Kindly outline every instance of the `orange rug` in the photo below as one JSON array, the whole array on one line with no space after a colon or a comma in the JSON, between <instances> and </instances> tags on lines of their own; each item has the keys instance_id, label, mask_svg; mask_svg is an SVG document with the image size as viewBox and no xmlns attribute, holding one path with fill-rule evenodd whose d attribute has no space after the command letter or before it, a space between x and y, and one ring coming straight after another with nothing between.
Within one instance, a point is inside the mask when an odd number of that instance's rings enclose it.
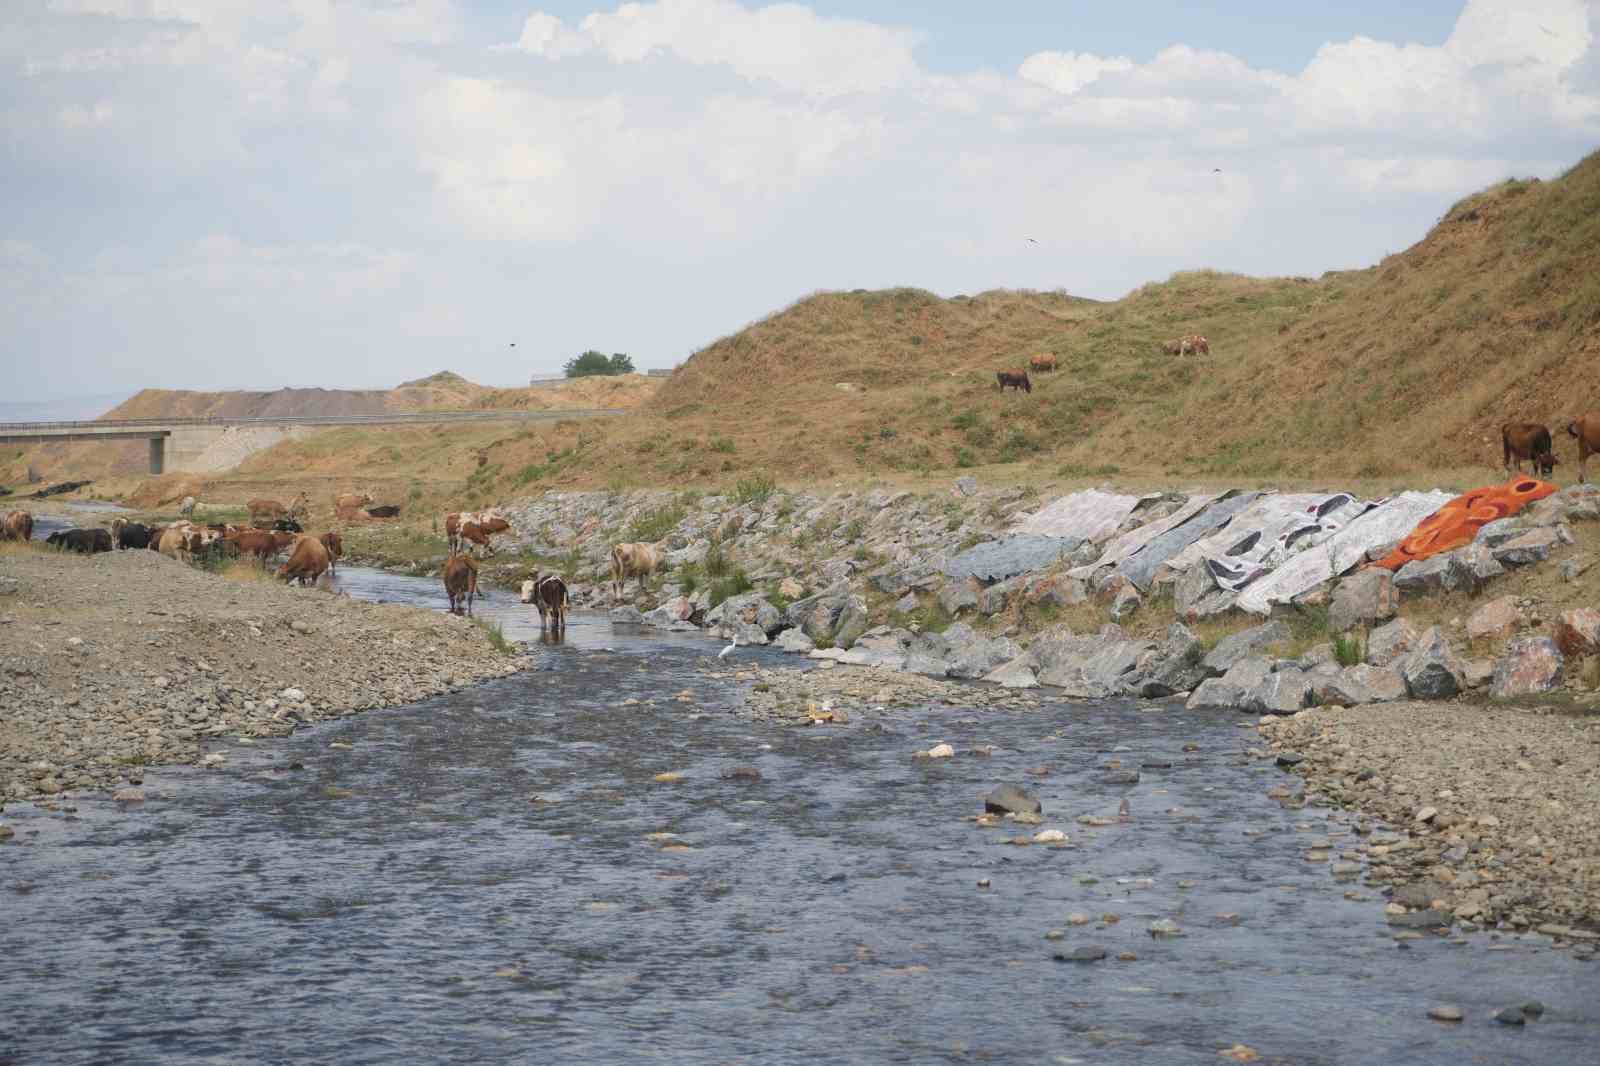
<instances>
[{"instance_id":1,"label":"orange rug","mask_svg":"<svg viewBox=\"0 0 1600 1066\"><path fill-rule=\"evenodd\" d=\"M1559 491L1557 485L1531 478L1518 478L1503 484L1477 489L1450 501L1419 524L1394 551L1374 564L1394 571L1414 560L1424 559L1471 543L1480 529L1487 523L1516 514L1525 506Z\"/></svg>"}]
</instances>

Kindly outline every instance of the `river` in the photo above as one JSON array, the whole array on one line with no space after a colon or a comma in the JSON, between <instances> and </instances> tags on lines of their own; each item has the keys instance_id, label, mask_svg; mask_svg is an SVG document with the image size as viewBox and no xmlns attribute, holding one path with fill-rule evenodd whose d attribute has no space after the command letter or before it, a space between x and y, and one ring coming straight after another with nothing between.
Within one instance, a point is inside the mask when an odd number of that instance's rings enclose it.
<instances>
[{"instance_id":1,"label":"river","mask_svg":"<svg viewBox=\"0 0 1600 1066\"><path fill-rule=\"evenodd\" d=\"M1396 942L1375 893L1303 858L1314 841L1353 842L1324 811L1285 809L1264 794L1287 776L1242 752L1255 738L1234 715L1185 713L1178 703L1049 704L1030 712L934 707L857 714L849 726L802 729L755 723L734 712L737 686L705 637L614 631L602 616L575 614L562 646L535 645L535 669L466 692L306 728L286 740L227 746L221 770L168 769L145 776L148 803L122 811L106 797L78 796L51 812L13 803L4 814L18 835L0 849L0 1063L481 1062L658 1062L1219 1063L1218 1050L1243 1043L1278 1063L1535 1063L1591 1061L1600 1031L1600 971L1530 938L1455 935ZM1045 804L1044 826L979 829L968 820L1001 781L1024 782ZM353 596L444 606L439 583L350 567L337 580ZM479 606L515 639L538 639L532 611L500 591ZM1493 1012L1535 998L1549 1009L1525 1028L1494 1025ZM1015 847L1000 841L1051 826L1067 831L1071 845ZM1107 760L1144 768L1138 785L1105 783ZM1078 814L1113 816L1126 797L1131 820L1095 829L1075 823ZM1060 962L1052 956L1085 945L1108 949L1103 962ZM1460 1025L1428 1021L1427 1008L1448 1001L1467 1013ZM949 760L912 760L912 752L946 740L962 753ZM734 663L786 661L774 652L740 648ZM1152 938L1149 925L1175 921L1184 936ZM735 766L759 770L759 782L725 777Z\"/></svg>"}]
</instances>

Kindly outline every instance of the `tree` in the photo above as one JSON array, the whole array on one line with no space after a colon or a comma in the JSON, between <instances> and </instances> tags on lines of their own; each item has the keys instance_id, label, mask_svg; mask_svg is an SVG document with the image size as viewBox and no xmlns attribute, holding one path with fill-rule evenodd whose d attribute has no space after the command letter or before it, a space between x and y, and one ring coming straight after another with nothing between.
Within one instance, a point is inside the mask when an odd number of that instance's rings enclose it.
<instances>
[{"instance_id":1,"label":"tree","mask_svg":"<svg viewBox=\"0 0 1600 1066\"><path fill-rule=\"evenodd\" d=\"M588 350L580 356L568 361L564 366L565 375L569 378L592 376L620 375L636 372L630 356L623 353L614 353L610 356L595 350Z\"/></svg>"}]
</instances>

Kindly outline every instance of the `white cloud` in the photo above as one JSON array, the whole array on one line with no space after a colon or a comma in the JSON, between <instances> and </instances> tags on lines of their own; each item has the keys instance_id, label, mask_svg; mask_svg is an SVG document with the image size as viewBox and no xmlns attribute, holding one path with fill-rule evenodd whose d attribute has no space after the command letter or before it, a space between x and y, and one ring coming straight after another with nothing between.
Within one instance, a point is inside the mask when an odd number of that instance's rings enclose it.
<instances>
[{"instance_id":1,"label":"white cloud","mask_svg":"<svg viewBox=\"0 0 1600 1066\"><path fill-rule=\"evenodd\" d=\"M1102 57L1086 53L1045 51L1031 55L1021 64L1018 73L1024 80L1044 86L1062 94L1071 95L1097 80L1105 73L1132 70L1135 63L1124 57Z\"/></svg>"}]
</instances>

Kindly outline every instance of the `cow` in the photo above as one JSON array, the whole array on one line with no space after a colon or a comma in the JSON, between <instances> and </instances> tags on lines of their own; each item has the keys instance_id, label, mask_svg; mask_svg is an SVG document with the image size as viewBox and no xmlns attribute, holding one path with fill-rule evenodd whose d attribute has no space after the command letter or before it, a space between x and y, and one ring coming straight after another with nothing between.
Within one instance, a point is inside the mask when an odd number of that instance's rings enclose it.
<instances>
[{"instance_id":1,"label":"cow","mask_svg":"<svg viewBox=\"0 0 1600 1066\"><path fill-rule=\"evenodd\" d=\"M165 528L157 545L157 550L162 554L181 562L191 562L193 553L203 546L200 540L201 534L198 528L189 523L179 521Z\"/></svg>"},{"instance_id":2,"label":"cow","mask_svg":"<svg viewBox=\"0 0 1600 1066\"><path fill-rule=\"evenodd\" d=\"M247 502L246 506L252 525L259 527L265 522L270 522L288 516L288 509L280 502L271 499L257 498Z\"/></svg>"},{"instance_id":3,"label":"cow","mask_svg":"<svg viewBox=\"0 0 1600 1066\"><path fill-rule=\"evenodd\" d=\"M113 536L115 547L120 550L148 548L151 539L152 529L140 523L129 522L120 518L113 521Z\"/></svg>"},{"instance_id":4,"label":"cow","mask_svg":"<svg viewBox=\"0 0 1600 1066\"><path fill-rule=\"evenodd\" d=\"M151 526L149 532L148 549L152 551L159 551L160 541L168 527L160 526Z\"/></svg>"},{"instance_id":5,"label":"cow","mask_svg":"<svg viewBox=\"0 0 1600 1066\"><path fill-rule=\"evenodd\" d=\"M368 517L375 518L393 518L398 516L400 511L400 507L393 505L386 505L382 506L368 508L365 513Z\"/></svg>"},{"instance_id":6,"label":"cow","mask_svg":"<svg viewBox=\"0 0 1600 1066\"><path fill-rule=\"evenodd\" d=\"M274 521L270 527L273 532L299 534L304 532L303 525L293 517L283 517Z\"/></svg>"},{"instance_id":7,"label":"cow","mask_svg":"<svg viewBox=\"0 0 1600 1066\"><path fill-rule=\"evenodd\" d=\"M352 521L360 517L364 508L373 502L373 498L369 493L346 493L336 496L334 500L334 511L336 519L343 521Z\"/></svg>"},{"instance_id":8,"label":"cow","mask_svg":"<svg viewBox=\"0 0 1600 1066\"><path fill-rule=\"evenodd\" d=\"M1568 423L1566 430L1568 434L1576 439L1578 446L1579 478L1580 482L1586 482L1585 467L1588 456L1600 453L1600 412L1590 412Z\"/></svg>"},{"instance_id":9,"label":"cow","mask_svg":"<svg viewBox=\"0 0 1600 1066\"><path fill-rule=\"evenodd\" d=\"M565 619L569 598L566 582L558 575L553 573L541 577L540 572L535 569L532 579L523 583L522 590L523 602L533 602L539 613L541 621L541 630L545 629L548 615L551 630L565 629Z\"/></svg>"},{"instance_id":10,"label":"cow","mask_svg":"<svg viewBox=\"0 0 1600 1066\"><path fill-rule=\"evenodd\" d=\"M477 545L483 548L485 556L493 554L493 548L490 540L493 535L507 531L511 528L509 522L499 516L491 516L476 522L466 522L461 525L458 532L458 544L465 542L470 553L470 545Z\"/></svg>"},{"instance_id":11,"label":"cow","mask_svg":"<svg viewBox=\"0 0 1600 1066\"><path fill-rule=\"evenodd\" d=\"M113 551L110 533L104 529L89 529L75 528L51 533L46 539L47 544L65 550L87 554Z\"/></svg>"},{"instance_id":12,"label":"cow","mask_svg":"<svg viewBox=\"0 0 1600 1066\"><path fill-rule=\"evenodd\" d=\"M1031 394L1031 384L1025 370L1015 369L1013 370L997 372L998 389L1003 392L1008 386Z\"/></svg>"},{"instance_id":13,"label":"cow","mask_svg":"<svg viewBox=\"0 0 1600 1066\"><path fill-rule=\"evenodd\" d=\"M14 540L24 542L31 540L34 522L30 513L22 510L13 510L6 514L0 525L0 541Z\"/></svg>"},{"instance_id":14,"label":"cow","mask_svg":"<svg viewBox=\"0 0 1600 1066\"><path fill-rule=\"evenodd\" d=\"M1037 372L1052 372L1058 369L1058 363L1057 356L1053 353L1035 354L1030 359L1030 369Z\"/></svg>"},{"instance_id":15,"label":"cow","mask_svg":"<svg viewBox=\"0 0 1600 1066\"><path fill-rule=\"evenodd\" d=\"M466 615L471 615L473 601L477 593L478 563L469 556L457 554L449 557L444 566L442 576L449 603L449 612L460 615L464 605Z\"/></svg>"},{"instance_id":16,"label":"cow","mask_svg":"<svg viewBox=\"0 0 1600 1066\"><path fill-rule=\"evenodd\" d=\"M611 549L611 569L614 601L621 598L627 579L631 577L637 577L642 592L645 578L657 570L661 563L661 551L651 543L618 543Z\"/></svg>"},{"instance_id":17,"label":"cow","mask_svg":"<svg viewBox=\"0 0 1600 1066\"><path fill-rule=\"evenodd\" d=\"M184 498L180 506L180 515L184 518L191 518L194 514L197 504L196 498L191 495Z\"/></svg>"},{"instance_id":18,"label":"cow","mask_svg":"<svg viewBox=\"0 0 1600 1066\"><path fill-rule=\"evenodd\" d=\"M288 544L292 544L294 537L289 534L279 534L268 531L256 530L240 530L225 535L226 542L233 545L239 553L253 555L264 569L268 559L282 551ZM286 538L287 544L283 542L279 538Z\"/></svg>"},{"instance_id":19,"label":"cow","mask_svg":"<svg viewBox=\"0 0 1600 1066\"><path fill-rule=\"evenodd\" d=\"M1172 356L1178 356L1183 354L1183 344L1181 340L1170 340L1162 343L1162 349L1165 354Z\"/></svg>"},{"instance_id":20,"label":"cow","mask_svg":"<svg viewBox=\"0 0 1600 1066\"><path fill-rule=\"evenodd\" d=\"M1508 473L1521 474L1520 464L1524 460L1531 460L1534 471L1548 478L1558 461L1553 454L1551 433L1546 425L1534 423L1509 423L1502 426L1503 455L1503 465Z\"/></svg>"},{"instance_id":21,"label":"cow","mask_svg":"<svg viewBox=\"0 0 1600 1066\"><path fill-rule=\"evenodd\" d=\"M336 572L337 561L342 557L342 537L337 531L327 531L318 538L327 550L329 555L329 569L330 573Z\"/></svg>"},{"instance_id":22,"label":"cow","mask_svg":"<svg viewBox=\"0 0 1600 1066\"><path fill-rule=\"evenodd\" d=\"M449 512L444 517L444 525L448 549L452 554L462 550L462 540L461 531L464 526L470 524L478 524L490 517L500 517L497 511L492 509L481 512Z\"/></svg>"},{"instance_id":23,"label":"cow","mask_svg":"<svg viewBox=\"0 0 1600 1066\"><path fill-rule=\"evenodd\" d=\"M1210 355L1209 342L1203 335L1185 335L1180 341L1180 354L1185 355L1197 353L1205 355Z\"/></svg>"},{"instance_id":24,"label":"cow","mask_svg":"<svg viewBox=\"0 0 1600 1066\"><path fill-rule=\"evenodd\" d=\"M275 571L275 576L289 583L296 581L303 585L313 584L329 569L330 561L327 549L317 538L307 535L296 537L288 561Z\"/></svg>"}]
</instances>

